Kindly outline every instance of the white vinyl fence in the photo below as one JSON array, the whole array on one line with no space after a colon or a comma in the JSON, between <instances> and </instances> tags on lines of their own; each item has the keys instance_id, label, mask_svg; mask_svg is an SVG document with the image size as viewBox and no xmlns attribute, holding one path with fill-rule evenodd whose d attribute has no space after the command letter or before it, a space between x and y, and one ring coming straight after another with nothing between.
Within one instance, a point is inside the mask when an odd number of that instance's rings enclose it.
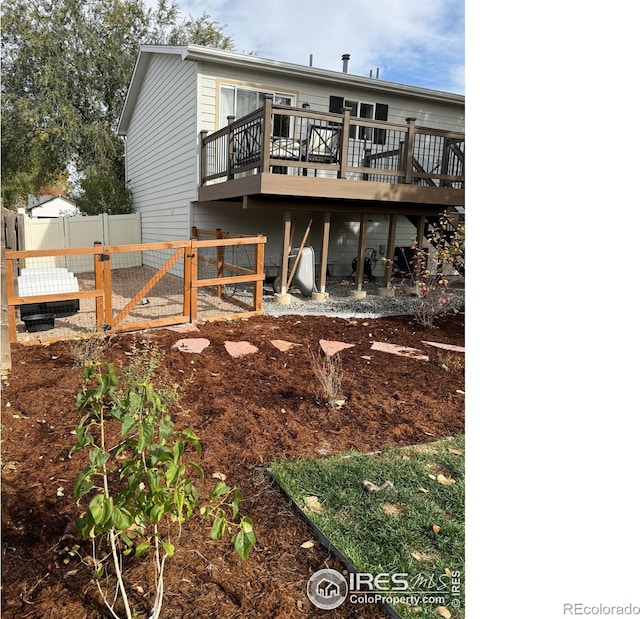
<instances>
[{"instance_id":1,"label":"white vinyl fence","mask_svg":"<svg viewBox=\"0 0 640 619\"><path fill-rule=\"evenodd\" d=\"M25 216L25 250L50 249L62 249L93 246L96 241L106 246L128 245L141 243L141 226L139 213L118 215L69 216L47 219L33 219ZM49 267L49 268L62 267L74 273L80 273L94 270L93 256L51 256L47 264L43 266L41 257L38 261L38 268ZM113 254L112 269L142 266L142 252L124 252L120 254ZM25 267L36 266L28 264L31 259L27 259Z\"/></svg>"}]
</instances>

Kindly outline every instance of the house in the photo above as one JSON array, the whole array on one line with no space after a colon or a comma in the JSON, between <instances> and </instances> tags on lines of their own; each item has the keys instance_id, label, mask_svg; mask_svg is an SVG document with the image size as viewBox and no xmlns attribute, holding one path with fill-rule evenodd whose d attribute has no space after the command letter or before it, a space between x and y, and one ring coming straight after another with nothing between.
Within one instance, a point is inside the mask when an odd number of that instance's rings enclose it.
<instances>
[{"instance_id":1,"label":"house","mask_svg":"<svg viewBox=\"0 0 640 619\"><path fill-rule=\"evenodd\" d=\"M81 214L75 203L59 195L45 195L37 196L29 195L26 210L30 217L35 218L53 218L65 216L75 216Z\"/></svg>"},{"instance_id":2,"label":"house","mask_svg":"<svg viewBox=\"0 0 640 619\"><path fill-rule=\"evenodd\" d=\"M132 192L134 210L141 214L143 242L182 240L190 236L192 228L267 235L265 269L286 269L290 248L299 246L308 227L307 244L314 248L320 292L324 292L326 273L346 277L356 271L356 283L360 290L367 257L393 257L395 247L407 247L430 227L445 210L460 213L464 208L464 96L398 84L348 73L348 55L343 56L343 71L334 71L264 59L260 57L198 46L141 46L117 131L125 140L126 175ZM378 261L376 277L384 271L383 261Z\"/></svg>"}]
</instances>

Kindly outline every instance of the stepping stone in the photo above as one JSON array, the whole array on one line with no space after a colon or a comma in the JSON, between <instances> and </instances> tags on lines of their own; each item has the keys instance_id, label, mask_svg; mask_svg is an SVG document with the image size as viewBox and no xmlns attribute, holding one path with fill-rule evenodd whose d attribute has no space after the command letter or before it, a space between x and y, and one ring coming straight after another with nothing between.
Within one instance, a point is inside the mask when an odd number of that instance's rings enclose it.
<instances>
[{"instance_id":1,"label":"stepping stone","mask_svg":"<svg viewBox=\"0 0 640 619\"><path fill-rule=\"evenodd\" d=\"M465 347L435 342L422 341L422 343L431 346L442 349L456 352L460 352L465 353Z\"/></svg>"},{"instance_id":2,"label":"stepping stone","mask_svg":"<svg viewBox=\"0 0 640 619\"><path fill-rule=\"evenodd\" d=\"M421 350L409 347L383 342L374 342L371 347L371 349L385 352L401 356L411 357L417 359L428 361L429 357Z\"/></svg>"},{"instance_id":3,"label":"stepping stone","mask_svg":"<svg viewBox=\"0 0 640 619\"><path fill-rule=\"evenodd\" d=\"M203 338L192 338L188 339L181 339L174 343L171 348L175 348L182 352L193 353L200 353L206 348L210 345L210 340Z\"/></svg>"},{"instance_id":4,"label":"stepping stone","mask_svg":"<svg viewBox=\"0 0 640 619\"><path fill-rule=\"evenodd\" d=\"M249 342L245 341L239 341L235 342L231 341L225 341L225 348L229 354L233 357L238 357L258 352L258 348Z\"/></svg>"},{"instance_id":5,"label":"stepping stone","mask_svg":"<svg viewBox=\"0 0 640 619\"><path fill-rule=\"evenodd\" d=\"M319 342L320 346L327 356L329 357L338 352L345 349L350 348L355 346L355 344L351 344L338 341L333 341L325 340L321 339Z\"/></svg>"},{"instance_id":6,"label":"stepping stone","mask_svg":"<svg viewBox=\"0 0 640 619\"><path fill-rule=\"evenodd\" d=\"M170 327L166 327L166 329L179 333L199 332L199 328L195 325L191 324L186 324L188 325L174 326Z\"/></svg>"},{"instance_id":7,"label":"stepping stone","mask_svg":"<svg viewBox=\"0 0 640 619\"><path fill-rule=\"evenodd\" d=\"M285 352L296 346L302 346L301 344L289 342L284 340L280 340L274 339L276 340L270 340L271 344L279 350Z\"/></svg>"}]
</instances>

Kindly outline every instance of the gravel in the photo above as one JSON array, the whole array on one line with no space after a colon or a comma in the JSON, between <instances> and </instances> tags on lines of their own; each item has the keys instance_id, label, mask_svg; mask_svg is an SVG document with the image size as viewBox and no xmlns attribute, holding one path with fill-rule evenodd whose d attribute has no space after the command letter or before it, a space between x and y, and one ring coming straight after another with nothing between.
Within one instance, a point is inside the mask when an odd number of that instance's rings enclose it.
<instances>
[{"instance_id":1,"label":"gravel","mask_svg":"<svg viewBox=\"0 0 640 619\"><path fill-rule=\"evenodd\" d=\"M397 286L395 296L385 297L379 295L379 284L373 283L364 283L362 289L367 295L362 299L355 299L348 294L355 289L352 279L328 283L327 290L329 296L326 302L313 301L310 297L305 297L296 289L289 289L292 297L291 303L287 305L276 303L271 285L266 284L264 288L263 303L264 314L273 316L290 315L314 315L323 316L327 315L345 318L371 318L400 315L413 315L421 300L405 286ZM461 305L464 297L464 286L463 281L452 282L451 289Z\"/></svg>"}]
</instances>

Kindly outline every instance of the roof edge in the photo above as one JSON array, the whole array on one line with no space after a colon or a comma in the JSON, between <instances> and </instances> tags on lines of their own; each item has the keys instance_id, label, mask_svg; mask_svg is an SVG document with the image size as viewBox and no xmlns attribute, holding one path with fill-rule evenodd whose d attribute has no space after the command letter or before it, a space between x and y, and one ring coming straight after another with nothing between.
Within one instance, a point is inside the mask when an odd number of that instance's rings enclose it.
<instances>
[{"instance_id":1,"label":"roof edge","mask_svg":"<svg viewBox=\"0 0 640 619\"><path fill-rule=\"evenodd\" d=\"M346 84L362 88L410 96L426 97L432 101L457 105L464 105L465 101L464 95L435 90L337 71L268 59L248 54L196 45L178 46L150 45L141 45L138 54L116 132L120 135L126 135L133 110L133 103L137 98L141 89L144 75L152 54L170 54L179 55L184 61L201 61L208 62L223 61L229 65L246 67L248 64L256 68L276 74L299 78L321 79L327 82Z\"/></svg>"},{"instance_id":2,"label":"roof edge","mask_svg":"<svg viewBox=\"0 0 640 619\"><path fill-rule=\"evenodd\" d=\"M197 60L208 61L223 60L232 65L236 64L244 66L248 64L267 70L286 75L298 77L320 78L329 81L344 83L366 88L393 92L416 96L416 95L447 103L464 104L465 96L463 95L397 83L370 77L359 76L354 74L269 59L247 54L195 45L187 45L182 57L187 60Z\"/></svg>"}]
</instances>

